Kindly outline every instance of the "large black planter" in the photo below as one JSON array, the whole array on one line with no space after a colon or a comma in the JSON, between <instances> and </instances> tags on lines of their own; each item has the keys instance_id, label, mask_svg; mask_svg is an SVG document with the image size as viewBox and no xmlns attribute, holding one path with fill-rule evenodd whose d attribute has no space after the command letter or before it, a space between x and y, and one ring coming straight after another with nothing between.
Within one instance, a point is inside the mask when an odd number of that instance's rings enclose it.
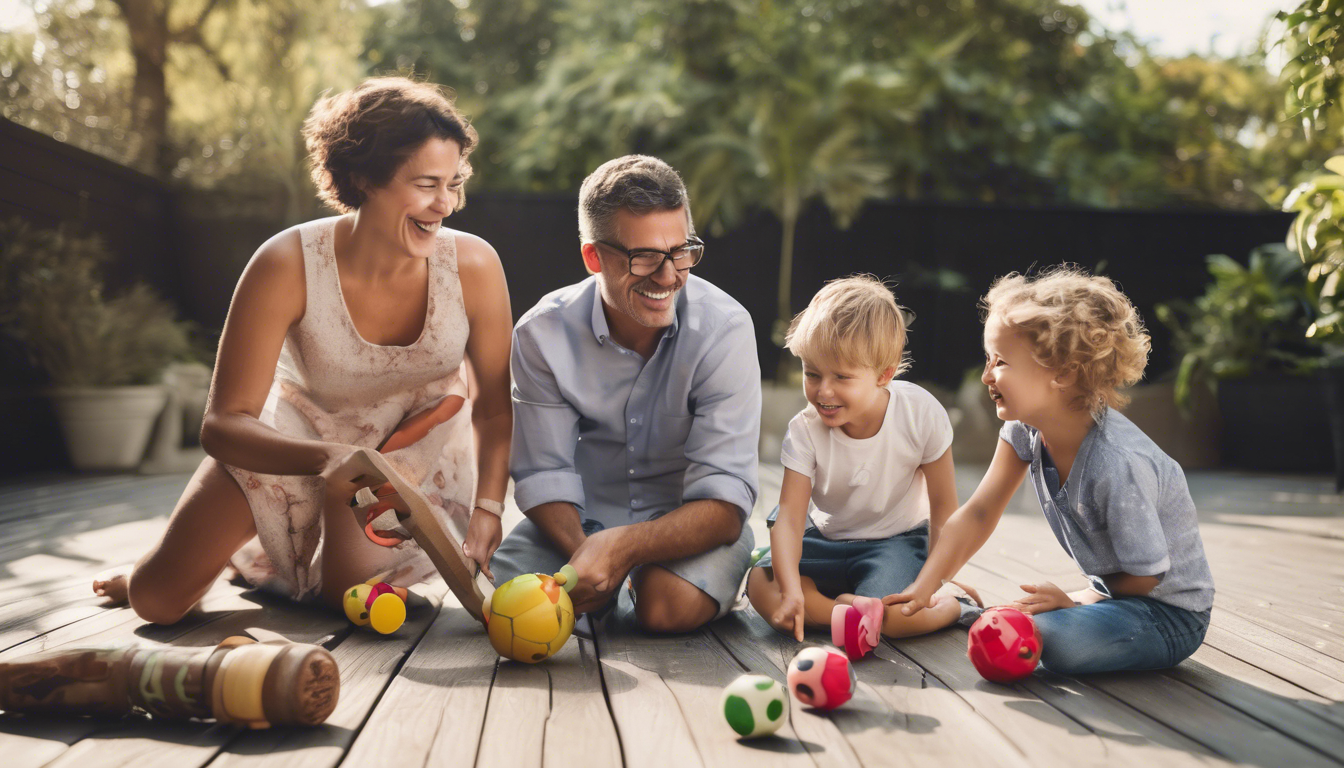
<instances>
[{"instance_id":1,"label":"large black planter","mask_svg":"<svg viewBox=\"0 0 1344 768\"><path fill-rule=\"evenodd\" d=\"M1327 401L1327 388L1319 376L1254 376L1249 378L1222 380L1218 386L1218 398L1222 427L1221 449L1224 465L1249 470L1303 473L1336 472L1335 450L1331 433L1331 408Z\"/></svg>"}]
</instances>

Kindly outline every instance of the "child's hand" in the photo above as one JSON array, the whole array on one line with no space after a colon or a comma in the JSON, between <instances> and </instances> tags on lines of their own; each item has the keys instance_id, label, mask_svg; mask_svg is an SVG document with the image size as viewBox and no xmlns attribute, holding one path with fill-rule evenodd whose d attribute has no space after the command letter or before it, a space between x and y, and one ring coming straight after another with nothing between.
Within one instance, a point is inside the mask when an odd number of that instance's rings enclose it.
<instances>
[{"instance_id":1,"label":"child's hand","mask_svg":"<svg viewBox=\"0 0 1344 768\"><path fill-rule=\"evenodd\" d=\"M489 562L502 540L502 523L500 517L480 509L474 509L470 518L467 535L463 545L463 555L476 562L490 581L494 582L494 577L489 568Z\"/></svg>"},{"instance_id":2,"label":"child's hand","mask_svg":"<svg viewBox=\"0 0 1344 768\"><path fill-rule=\"evenodd\" d=\"M939 604L944 597L931 591L921 588L918 582L902 592L886 596L881 600L885 606L901 606L900 610L903 615L910 616L925 608L930 608Z\"/></svg>"},{"instance_id":3,"label":"child's hand","mask_svg":"<svg viewBox=\"0 0 1344 768\"><path fill-rule=\"evenodd\" d=\"M771 619L772 625L781 631L792 634L798 642L802 642L804 634L804 602L801 589L794 589L783 594L781 603Z\"/></svg>"},{"instance_id":4,"label":"child's hand","mask_svg":"<svg viewBox=\"0 0 1344 768\"><path fill-rule=\"evenodd\" d=\"M1070 608L1075 606L1075 601L1059 587L1049 582L1043 582L1037 585L1025 584L1020 587L1029 594L1010 604L1009 606L1029 615L1038 614L1064 608Z\"/></svg>"}]
</instances>

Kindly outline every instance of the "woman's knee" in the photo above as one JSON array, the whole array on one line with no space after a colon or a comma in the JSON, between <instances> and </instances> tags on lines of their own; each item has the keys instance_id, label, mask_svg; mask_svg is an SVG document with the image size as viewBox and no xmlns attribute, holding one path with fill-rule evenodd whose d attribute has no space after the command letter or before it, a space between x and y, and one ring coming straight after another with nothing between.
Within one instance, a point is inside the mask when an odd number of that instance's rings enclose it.
<instances>
[{"instance_id":1,"label":"woman's knee","mask_svg":"<svg viewBox=\"0 0 1344 768\"><path fill-rule=\"evenodd\" d=\"M151 578L138 568L128 576L127 587L127 597L132 610L144 621L159 625L168 625L175 624L183 618L196 602L194 598L180 594L168 580Z\"/></svg>"}]
</instances>

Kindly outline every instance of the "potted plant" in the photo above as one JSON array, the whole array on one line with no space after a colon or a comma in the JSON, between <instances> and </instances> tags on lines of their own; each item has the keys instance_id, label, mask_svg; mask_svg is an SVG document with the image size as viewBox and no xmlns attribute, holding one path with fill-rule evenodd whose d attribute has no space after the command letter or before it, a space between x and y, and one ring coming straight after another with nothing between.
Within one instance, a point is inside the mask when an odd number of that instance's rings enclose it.
<instances>
[{"instance_id":1,"label":"potted plant","mask_svg":"<svg viewBox=\"0 0 1344 768\"><path fill-rule=\"evenodd\" d=\"M1334 157L1324 162L1328 172L1299 185L1284 201L1284 210L1298 212L1288 238L1288 244L1300 257L1306 268L1306 293L1317 314L1305 332L1307 337L1319 343L1323 352L1321 368L1329 410L1335 461L1336 491L1344 491L1344 287L1341 283L1344 279L1344 157Z\"/></svg>"},{"instance_id":2,"label":"potted plant","mask_svg":"<svg viewBox=\"0 0 1344 768\"><path fill-rule=\"evenodd\" d=\"M18 219L0 223L0 330L18 341L49 379L49 391L73 465L79 469L130 469L142 459L154 421L165 404L166 394L158 379L169 362L191 355L188 325L177 320L171 307L141 283L112 298L106 295L99 269L109 256L105 246L96 236L82 234L68 224L53 230L39 230Z\"/></svg>"},{"instance_id":3,"label":"potted plant","mask_svg":"<svg viewBox=\"0 0 1344 768\"><path fill-rule=\"evenodd\" d=\"M1180 357L1175 386L1176 402L1183 409L1188 409L1196 389L1203 387L1216 393L1222 424L1221 448L1224 464L1250 469L1281 471L1326 471L1333 466L1330 434L1321 416L1327 406L1318 379L1312 375L1321 363L1320 344L1305 335L1314 318L1301 261L1282 244L1267 244L1252 251L1247 267L1222 254L1206 258L1212 280L1204 294L1193 301L1173 301L1156 307L1157 318L1173 331L1173 345Z\"/></svg>"}]
</instances>

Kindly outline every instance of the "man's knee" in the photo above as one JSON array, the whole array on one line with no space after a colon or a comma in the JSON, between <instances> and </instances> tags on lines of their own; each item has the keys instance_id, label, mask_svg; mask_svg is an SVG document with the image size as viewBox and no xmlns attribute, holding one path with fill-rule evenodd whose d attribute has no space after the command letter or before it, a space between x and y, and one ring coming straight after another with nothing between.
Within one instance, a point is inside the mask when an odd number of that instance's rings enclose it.
<instances>
[{"instance_id":1,"label":"man's knee","mask_svg":"<svg viewBox=\"0 0 1344 768\"><path fill-rule=\"evenodd\" d=\"M697 629L715 617L719 607L716 601L706 593L667 570L660 568L646 566L640 573L641 578L636 581L635 617L641 628L653 633L684 633Z\"/></svg>"}]
</instances>

